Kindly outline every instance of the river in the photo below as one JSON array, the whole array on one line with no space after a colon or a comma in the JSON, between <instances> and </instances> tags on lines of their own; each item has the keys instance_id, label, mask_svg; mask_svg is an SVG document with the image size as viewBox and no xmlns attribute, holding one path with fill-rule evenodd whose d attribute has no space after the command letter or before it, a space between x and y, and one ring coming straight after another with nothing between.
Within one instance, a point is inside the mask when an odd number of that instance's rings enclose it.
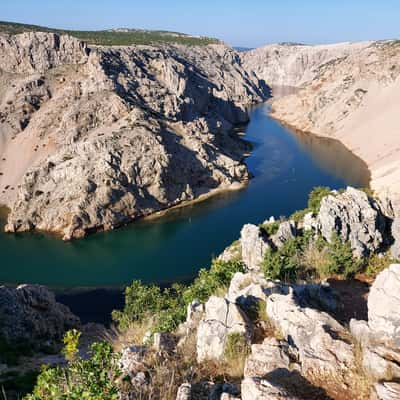
<instances>
[{"instance_id":1,"label":"river","mask_svg":"<svg viewBox=\"0 0 400 400\"><path fill-rule=\"evenodd\" d=\"M1 256L0 283L14 284L27 282L44 284L53 288L100 287L120 287L130 283L134 279L140 279L146 282L166 283L191 279L201 267L209 267L211 258L219 254L226 246L239 237L240 228L246 223L259 223L272 215L276 217L287 215L306 206L308 194L313 187L323 185L338 189L347 185L362 186L368 185L369 173L364 163L336 141L290 131L269 116L269 105L265 103L254 108L251 112L251 122L247 125L245 138L254 144L254 150L247 160L247 164L254 177L246 188L239 191L226 193L193 205L175 210L160 218L149 221L138 221L116 231L94 234L83 240L65 243L49 235L37 233L11 234L0 233L0 252Z\"/></svg>"}]
</instances>

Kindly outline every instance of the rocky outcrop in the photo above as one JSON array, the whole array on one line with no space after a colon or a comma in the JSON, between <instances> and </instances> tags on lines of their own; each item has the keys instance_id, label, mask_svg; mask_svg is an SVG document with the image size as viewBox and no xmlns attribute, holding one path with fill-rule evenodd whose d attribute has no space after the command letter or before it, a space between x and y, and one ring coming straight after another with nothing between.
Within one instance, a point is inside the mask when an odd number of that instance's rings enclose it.
<instances>
[{"instance_id":1,"label":"rocky outcrop","mask_svg":"<svg viewBox=\"0 0 400 400\"><path fill-rule=\"evenodd\" d=\"M246 316L235 303L232 303L222 297L211 296L205 305L205 316L200 322L197 333L197 358L199 362L206 360L220 360L224 358L226 353L226 347L231 335L238 335L242 338L244 343L248 342L251 338L252 334L252 327L250 322Z\"/></svg>"},{"instance_id":2,"label":"rocky outcrop","mask_svg":"<svg viewBox=\"0 0 400 400\"><path fill-rule=\"evenodd\" d=\"M363 367L370 377L371 380L377 382L375 386L375 393L378 399L383 400L395 398L399 391L399 386L397 381L400 379L400 328L399 299L400 287L400 265L394 264L380 273L373 284L368 299L368 322L364 321L359 321L352 319L350 323L350 330L361 346L362 358L362 363Z\"/></svg>"},{"instance_id":3,"label":"rocky outcrop","mask_svg":"<svg viewBox=\"0 0 400 400\"><path fill-rule=\"evenodd\" d=\"M379 274L371 288L368 299L368 322L369 326L374 332L379 333L382 337L386 336L391 338L400 343L400 264L394 264Z\"/></svg>"},{"instance_id":4,"label":"rocky outcrop","mask_svg":"<svg viewBox=\"0 0 400 400\"><path fill-rule=\"evenodd\" d=\"M387 235L388 227L388 220L383 214L378 203L374 200L370 198L364 192L349 187L344 193L340 194L336 193L322 198L320 210L317 216L317 229L326 240L330 241L333 233L337 233L343 241L350 241L353 251L356 256L367 256L372 253L377 252L383 247Z\"/></svg>"},{"instance_id":5,"label":"rocky outcrop","mask_svg":"<svg viewBox=\"0 0 400 400\"><path fill-rule=\"evenodd\" d=\"M0 337L11 343L21 342L35 345L41 342L57 341L61 339L67 330L78 327L80 323L79 319L65 306L57 302L53 293L43 286L33 285L22 285L15 288L9 288L4 286L0 286Z\"/></svg>"},{"instance_id":6,"label":"rocky outcrop","mask_svg":"<svg viewBox=\"0 0 400 400\"><path fill-rule=\"evenodd\" d=\"M140 217L223 190L238 188L247 182L249 175L242 161L249 146L231 131L233 126L247 122L247 105L264 99L266 92L255 77L245 72L237 55L232 49L220 44L197 47L178 46L87 47L76 39L44 33L32 33L1 37L0 110L0 172L0 202L7 204L11 210L6 230L12 232L35 229L59 233L66 239L81 237L91 231L111 229ZM22 161L18 158L21 153L27 154Z\"/></svg>"},{"instance_id":7,"label":"rocky outcrop","mask_svg":"<svg viewBox=\"0 0 400 400\"><path fill-rule=\"evenodd\" d=\"M241 231L240 246L241 244L241 253L242 259L245 264L249 270L259 270L262 264L264 257L265 251L270 247L267 241L265 236L258 226L250 224L245 224Z\"/></svg>"},{"instance_id":8,"label":"rocky outcrop","mask_svg":"<svg viewBox=\"0 0 400 400\"><path fill-rule=\"evenodd\" d=\"M295 352L297 359L301 365L302 372L307 375L334 376L346 373L354 364L354 358L352 346L344 340L346 331L339 323L327 314L311 308L300 306L294 292L287 295L274 294L268 297L266 310L268 316L274 323L282 335L291 345L292 350Z\"/></svg>"}]
</instances>

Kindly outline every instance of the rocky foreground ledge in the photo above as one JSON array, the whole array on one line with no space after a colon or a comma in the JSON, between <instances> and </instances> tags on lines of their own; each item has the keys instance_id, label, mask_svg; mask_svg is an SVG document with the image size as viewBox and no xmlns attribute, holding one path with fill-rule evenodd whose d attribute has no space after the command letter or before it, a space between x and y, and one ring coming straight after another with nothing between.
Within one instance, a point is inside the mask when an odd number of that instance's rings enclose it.
<instances>
[{"instance_id":1,"label":"rocky foreground ledge","mask_svg":"<svg viewBox=\"0 0 400 400\"><path fill-rule=\"evenodd\" d=\"M264 100L268 94L265 86L253 74L245 72L237 55L232 49L221 44L202 46L171 45L118 47L90 47L69 36L37 32L15 35L0 35L0 202L10 208L6 231L16 232L36 229L60 234L64 239L79 238L92 231L112 229L135 219L218 191L238 188L250 178L242 159L250 147L232 132L232 127L248 122L247 105Z\"/></svg>"},{"instance_id":2,"label":"rocky foreground ledge","mask_svg":"<svg viewBox=\"0 0 400 400\"><path fill-rule=\"evenodd\" d=\"M53 400L52 392L68 394L94 390L100 392L105 399L115 399L106 395L110 391L115 392L121 400L144 398L154 399L293 400L394 400L400 397L400 265L393 262L399 255L399 219L390 201L383 202L360 190L349 188L341 192L317 189L310 198L309 208L285 220L269 219L259 226L246 224L242 230L240 240L231 245L213 264L210 271L201 271L192 285L162 292L157 288L136 282L127 289L125 308L112 314L119 327L118 334L107 334L113 349L96 348L92 358L79 360L73 357L60 369L54 369L51 376L43 372L30 400L36 400L41 392ZM15 333L23 332L24 318L36 321L32 326L44 336L59 335L61 330L76 325L77 321L66 309L47 300L37 301L30 286L14 290L1 288L0 295L4 304L18 303L14 313L9 306L1 315L7 332L12 336L11 326L16 325ZM362 283L367 290L361 293L356 289L360 282L351 279L356 274L369 277L371 284ZM81 371L82 366L92 374L89 383ZM66 382L64 368L68 371L68 379L76 383L72 386ZM49 325L43 331L41 322L46 318ZM98 365L99 353L105 361ZM58 319L60 311L64 310L64 318ZM55 328L50 328L54 321L58 321ZM348 285L347 293L340 288ZM37 288L39 294L44 293L42 288Z\"/></svg>"}]
</instances>

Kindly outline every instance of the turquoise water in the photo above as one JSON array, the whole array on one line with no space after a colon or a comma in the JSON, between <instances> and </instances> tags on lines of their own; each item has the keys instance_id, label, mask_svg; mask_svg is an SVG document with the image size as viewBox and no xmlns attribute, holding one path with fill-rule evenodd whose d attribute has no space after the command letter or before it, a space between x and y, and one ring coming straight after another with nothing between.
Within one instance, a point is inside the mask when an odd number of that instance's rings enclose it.
<instances>
[{"instance_id":1,"label":"turquoise water","mask_svg":"<svg viewBox=\"0 0 400 400\"><path fill-rule=\"evenodd\" d=\"M254 177L246 189L221 195L198 204L176 210L159 219L151 221L140 221L115 231L95 234L83 240L66 243L45 234L21 234L15 235L0 233L0 252L1 256L0 283L40 283L56 288L87 287L117 287L129 283L134 279L141 279L146 282L165 283L192 278L201 267L209 266L212 257L219 254L225 247L238 238L241 227L246 223L259 223L271 216L289 215L294 211L305 207L309 190L318 185L326 185L336 189L347 185L364 186L368 184L369 174L364 164L338 142L290 131L268 116L268 105L264 104L254 108L251 114L251 121L246 130L246 139L254 143L254 150L247 163Z\"/></svg>"}]
</instances>

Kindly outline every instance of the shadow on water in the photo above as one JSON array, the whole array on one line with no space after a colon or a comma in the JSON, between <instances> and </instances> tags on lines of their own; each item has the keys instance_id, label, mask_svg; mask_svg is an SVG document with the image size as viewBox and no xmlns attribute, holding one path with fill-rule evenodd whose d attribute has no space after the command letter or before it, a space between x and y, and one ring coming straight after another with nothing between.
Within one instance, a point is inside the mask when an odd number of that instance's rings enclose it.
<instances>
[{"instance_id":1,"label":"shadow on water","mask_svg":"<svg viewBox=\"0 0 400 400\"><path fill-rule=\"evenodd\" d=\"M228 245L238 238L241 227L246 223L260 223L271 215L278 216L290 214L294 211L305 207L309 191L315 186L322 185L339 188L350 184L354 186L367 186L369 177L368 170L362 162L338 142L291 131L268 116L269 104L262 104L251 110L251 121L246 129L246 139L253 143L253 152L246 162L254 177L246 189L225 193L196 204L172 211L157 219L137 222L115 231L95 234L83 240L66 243L48 235L40 234L7 235L0 232L0 252L2 256L0 272L0 283L16 284L26 282L44 284L56 289L79 287L106 288L120 288L136 279L164 284L174 281L186 281L192 278L201 267L208 267L212 257L217 255Z\"/></svg>"}]
</instances>

